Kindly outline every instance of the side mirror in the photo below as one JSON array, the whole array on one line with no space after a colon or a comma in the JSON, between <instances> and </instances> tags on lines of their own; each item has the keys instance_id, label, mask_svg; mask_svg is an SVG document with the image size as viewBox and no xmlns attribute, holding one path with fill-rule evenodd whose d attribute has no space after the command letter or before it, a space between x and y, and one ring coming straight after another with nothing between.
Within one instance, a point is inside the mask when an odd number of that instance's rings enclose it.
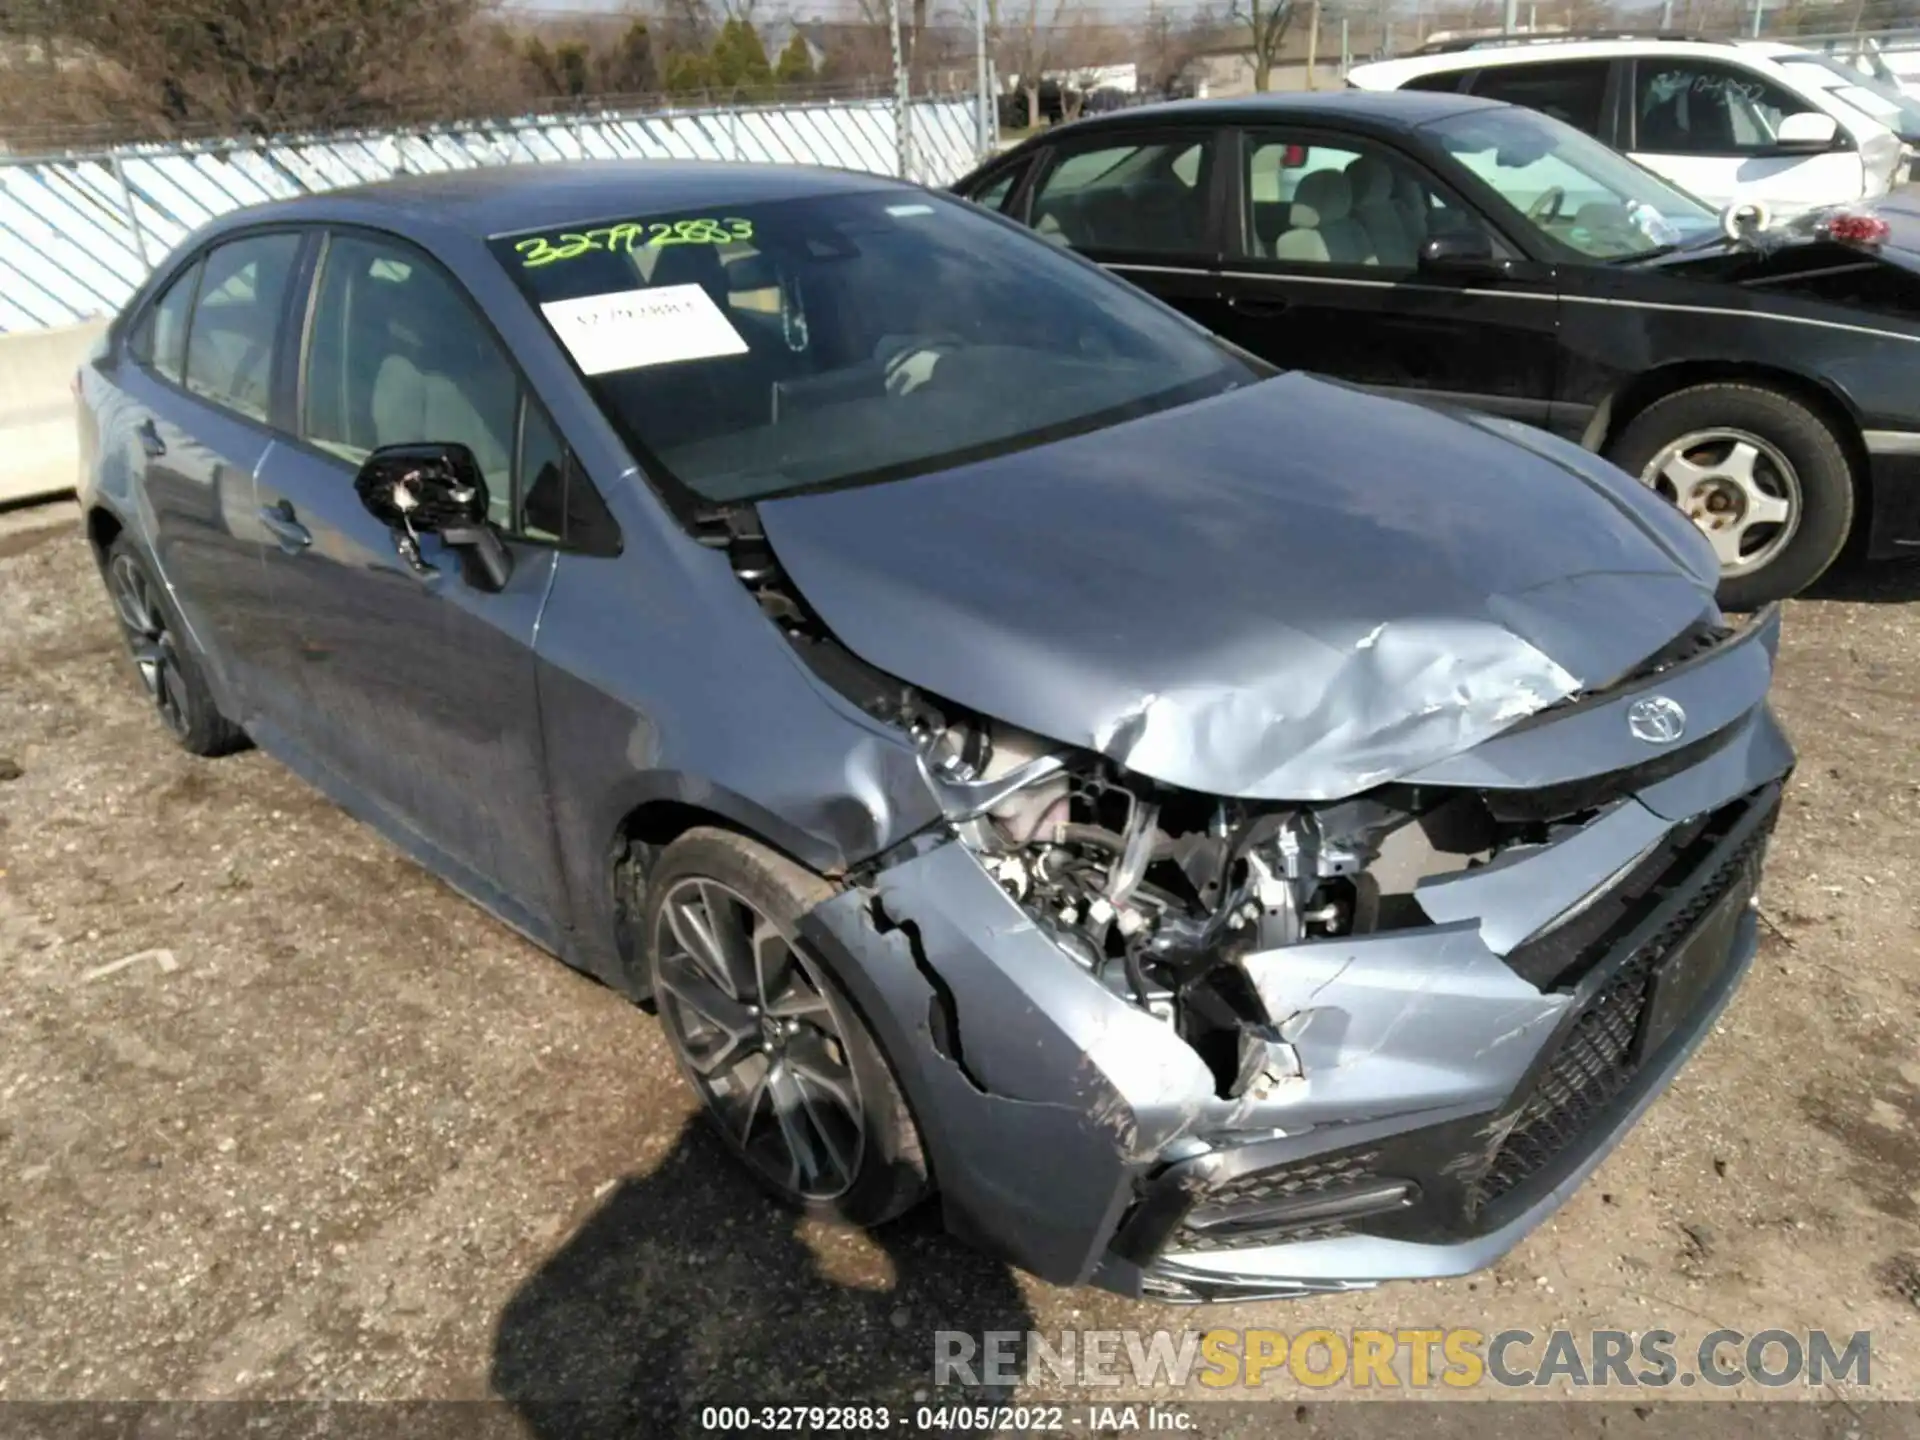
<instances>
[{"instance_id":1,"label":"side mirror","mask_svg":"<svg viewBox=\"0 0 1920 1440\"><path fill-rule=\"evenodd\" d=\"M1812 111L1805 111L1785 116L1780 122L1774 149L1779 151L1803 154L1823 153L1832 148L1839 135L1839 125L1832 116Z\"/></svg>"},{"instance_id":2,"label":"side mirror","mask_svg":"<svg viewBox=\"0 0 1920 1440\"><path fill-rule=\"evenodd\" d=\"M1470 228L1445 232L1429 237L1420 248L1419 269L1440 273L1486 275L1499 272L1505 266L1496 256L1491 239L1485 232L1476 228Z\"/></svg>"},{"instance_id":3,"label":"side mirror","mask_svg":"<svg viewBox=\"0 0 1920 1440\"><path fill-rule=\"evenodd\" d=\"M485 478L469 448L455 442L388 445L371 452L357 475L353 486L365 509L394 532L397 550L417 573L430 573L434 568L423 559L417 542L422 534L436 534L442 543L460 553L464 578L477 588L497 592L505 586L512 573L512 558L488 519L489 497Z\"/></svg>"}]
</instances>

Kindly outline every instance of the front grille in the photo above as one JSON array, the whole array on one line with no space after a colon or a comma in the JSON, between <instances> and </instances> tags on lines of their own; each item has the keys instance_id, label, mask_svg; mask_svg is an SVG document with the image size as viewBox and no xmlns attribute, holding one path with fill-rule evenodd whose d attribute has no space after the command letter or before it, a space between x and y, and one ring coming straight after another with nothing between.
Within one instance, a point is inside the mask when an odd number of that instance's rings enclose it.
<instances>
[{"instance_id":1,"label":"front grille","mask_svg":"<svg viewBox=\"0 0 1920 1440\"><path fill-rule=\"evenodd\" d=\"M1693 892L1681 907L1605 981L1565 1032L1536 1085L1475 1184L1468 1205L1474 1212L1514 1191L1580 1140L1633 1080L1640 1063L1633 1046L1650 998L1653 976L1664 958L1734 886L1766 842L1775 815L1770 812ZM1725 833L1724 826L1708 825L1707 834Z\"/></svg>"},{"instance_id":2,"label":"front grille","mask_svg":"<svg viewBox=\"0 0 1920 1440\"><path fill-rule=\"evenodd\" d=\"M1274 1243L1283 1238L1289 1242L1336 1237L1348 1233L1347 1221L1339 1219L1287 1224L1235 1223L1235 1211L1250 1213L1272 1206L1364 1187L1375 1178L1376 1150L1321 1156L1240 1176L1208 1191L1174 1233L1169 1247L1177 1251L1238 1249Z\"/></svg>"}]
</instances>

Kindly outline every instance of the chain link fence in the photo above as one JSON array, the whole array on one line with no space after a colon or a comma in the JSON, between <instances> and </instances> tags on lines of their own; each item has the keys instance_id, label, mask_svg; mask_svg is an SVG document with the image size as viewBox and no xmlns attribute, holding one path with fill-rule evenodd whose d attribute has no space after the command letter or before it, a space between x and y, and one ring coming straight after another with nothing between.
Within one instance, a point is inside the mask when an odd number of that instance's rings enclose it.
<instances>
[{"instance_id":1,"label":"chain link fence","mask_svg":"<svg viewBox=\"0 0 1920 1440\"><path fill-rule=\"evenodd\" d=\"M85 149L0 160L0 334L44 330L114 313L179 241L214 217L249 205L416 173L496 165L590 159L688 159L820 165L907 177L926 185L946 185L978 160L975 97L915 100L903 109L891 98L682 109L609 109L303 137L189 140Z\"/></svg>"}]
</instances>

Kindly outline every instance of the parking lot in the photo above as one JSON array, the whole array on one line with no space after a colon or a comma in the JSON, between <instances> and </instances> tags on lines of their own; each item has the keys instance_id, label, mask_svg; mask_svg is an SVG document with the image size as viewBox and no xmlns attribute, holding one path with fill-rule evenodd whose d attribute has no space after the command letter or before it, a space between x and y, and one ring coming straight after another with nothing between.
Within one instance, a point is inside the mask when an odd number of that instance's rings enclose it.
<instances>
[{"instance_id":1,"label":"parking lot","mask_svg":"<svg viewBox=\"0 0 1920 1440\"><path fill-rule=\"evenodd\" d=\"M1311 1302L1183 1312L1038 1284L947 1240L927 1212L870 1238L820 1231L773 1209L691 1123L692 1102L650 1017L537 952L256 752L208 763L178 752L139 698L70 508L4 516L0 543L0 1397L506 1397L537 1423L545 1399L639 1406L670 1434L716 1398L906 1399L929 1385L933 1330L1197 1325L1583 1327L1872 1330L1874 1398L1920 1398L1920 566L1846 567L1788 610L1775 702L1801 754L1762 891L1765 938L1753 977L1675 1088L1559 1216L1486 1275Z\"/></svg>"}]
</instances>

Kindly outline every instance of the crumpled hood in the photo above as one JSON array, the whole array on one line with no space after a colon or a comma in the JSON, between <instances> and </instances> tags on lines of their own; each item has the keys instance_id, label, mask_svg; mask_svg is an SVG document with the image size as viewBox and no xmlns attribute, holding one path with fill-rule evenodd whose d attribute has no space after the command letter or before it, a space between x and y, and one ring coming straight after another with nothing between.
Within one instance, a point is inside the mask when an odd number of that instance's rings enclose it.
<instances>
[{"instance_id":1,"label":"crumpled hood","mask_svg":"<svg viewBox=\"0 0 1920 1440\"><path fill-rule=\"evenodd\" d=\"M1547 704L1614 680L1711 610L1716 573L1705 541L1652 494L1579 448L1507 422L1447 413L1291 373L1223 396L1057 443L914 479L765 502L758 508L767 538L795 585L840 640L863 660L931 693L1056 740L1095 750L1140 773L1201 792L1265 799L1327 800L1368 788L1469 748Z\"/></svg>"}]
</instances>

